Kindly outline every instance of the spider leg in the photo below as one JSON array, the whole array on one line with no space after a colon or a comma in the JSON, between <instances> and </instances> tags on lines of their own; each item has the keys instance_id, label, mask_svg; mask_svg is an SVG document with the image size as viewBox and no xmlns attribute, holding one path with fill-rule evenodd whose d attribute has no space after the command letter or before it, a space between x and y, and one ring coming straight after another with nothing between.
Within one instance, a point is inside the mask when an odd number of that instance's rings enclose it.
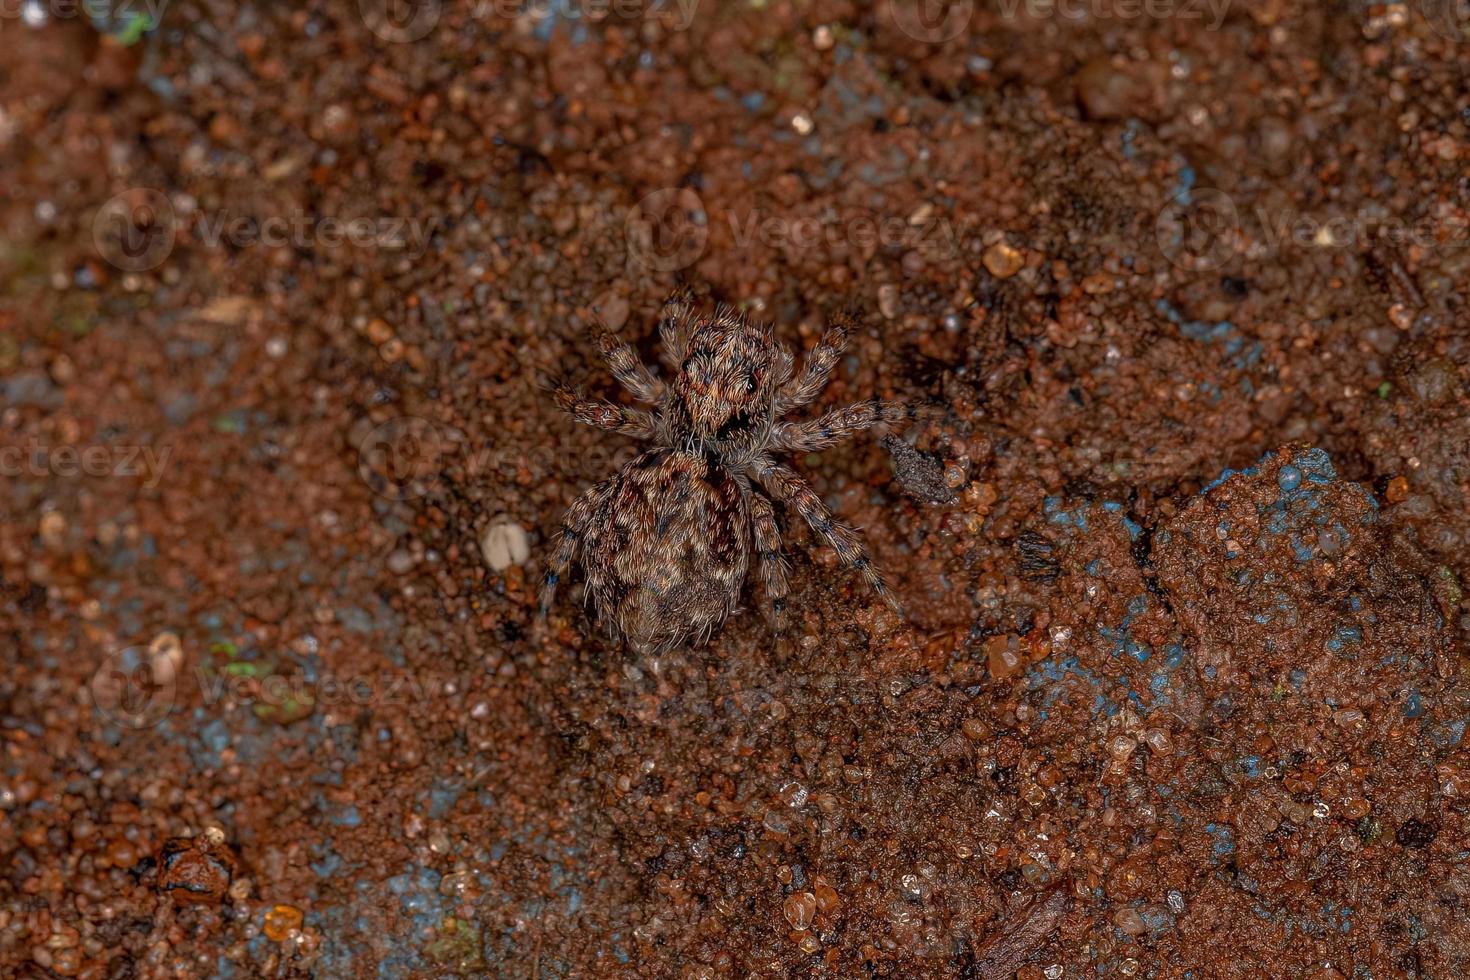
<instances>
[{"instance_id":1,"label":"spider leg","mask_svg":"<svg viewBox=\"0 0 1470 980\"><path fill-rule=\"evenodd\" d=\"M631 347L608 330L598 330L596 338L599 350L616 378L636 398L646 403L656 404L664 392L664 385L638 357Z\"/></svg>"},{"instance_id":2,"label":"spider leg","mask_svg":"<svg viewBox=\"0 0 1470 980\"><path fill-rule=\"evenodd\" d=\"M578 421L602 429L619 432L647 439L655 438L657 429L654 417L647 411L620 406L600 399L587 398L563 382L557 381L552 386L553 396L559 408L571 415Z\"/></svg>"},{"instance_id":3,"label":"spider leg","mask_svg":"<svg viewBox=\"0 0 1470 980\"><path fill-rule=\"evenodd\" d=\"M607 481L593 487L578 497L567 510L563 518L556 550L547 568L541 593L539 614L543 619L549 611L558 582L566 574L593 517L612 493L613 481Z\"/></svg>"},{"instance_id":4,"label":"spider leg","mask_svg":"<svg viewBox=\"0 0 1470 980\"><path fill-rule=\"evenodd\" d=\"M787 566L780 552L780 534L773 505L760 491L750 488L747 497L752 519L753 535L762 576L765 593L771 604L773 616L779 623L788 589Z\"/></svg>"},{"instance_id":5,"label":"spider leg","mask_svg":"<svg viewBox=\"0 0 1470 980\"><path fill-rule=\"evenodd\" d=\"M695 315L690 292L687 288L681 288L666 300L660 312L658 326L663 358L670 368L677 370L687 345L690 324Z\"/></svg>"},{"instance_id":6,"label":"spider leg","mask_svg":"<svg viewBox=\"0 0 1470 980\"><path fill-rule=\"evenodd\" d=\"M792 380L786 383L778 393L775 405L775 414L778 418L793 409L810 403L827 383L834 368L848 344L848 329L850 322L846 317L838 317L830 324L820 340L807 357L800 373Z\"/></svg>"},{"instance_id":7,"label":"spider leg","mask_svg":"<svg viewBox=\"0 0 1470 980\"><path fill-rule=\"evenodd\" d=\"M842 563L859 571L878 595L897 612L902 613L900 605L872 564L870 555L858 531L834 517L808 483L793 470L766 457L758 457L750 463L752 471L760 485L776 499L793 508L824 541L833 547Z\"/></svg>"},{"instance_id":8,"label":"spider leg","mask_svg":"<svg viewBox=\"0 0 1470 980\"><path fill-rule=\"evenodd\" d=\"M776 425L772 433L774 446L800 452L816 451L836 445L856 433L870 428L881 422L902 427L920 418L921 409L913 403L893 400L872 399L832 411L817 419L798 422L783 422Z\"/></svg>"}]
</instances>

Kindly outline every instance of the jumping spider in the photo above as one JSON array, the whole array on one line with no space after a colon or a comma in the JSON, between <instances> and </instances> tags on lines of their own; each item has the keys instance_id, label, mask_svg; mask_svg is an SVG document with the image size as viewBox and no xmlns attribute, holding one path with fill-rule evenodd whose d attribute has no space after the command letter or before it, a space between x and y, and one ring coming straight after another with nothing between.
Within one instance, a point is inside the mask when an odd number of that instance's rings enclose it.
<instances>
[{"instance_id":1,"label":"jumping spider","mask_svg":"<svg viewBox=\"0 0 1470 980\"><path fill-rule=\"evenodd\" d=\"M758 557L766 594L777 616L789 588L772 498L794 509L836 552L842 563L860 571L880 597L897 609L857 530L835 519L805 479L771 455L776 449L802 453L824 449L881 422L901 426L915 420L919 410L910 403L872 399L805 421L781 421L788 412L811 402L825 385L847 344L847 321L831 323L797 375L791 351L774 339L771 327L753 324L732 310L720 308L712 318L696 313L682 294L666 302L658 325L665 363L676 373L669 383L659 380L626 344L604 330L598 335L599 350L622 385L654 410L632 409L582 396L562 382L552 384L557 405L583 423L651 441L656 445L580 496L567 510L542 593L542 615L548 610L556 587L580 549L588 594L602 623L615 625L638 652L663 652L693 633L704 639L737 606L752 551Z\"/></svg>"}]
</instances>

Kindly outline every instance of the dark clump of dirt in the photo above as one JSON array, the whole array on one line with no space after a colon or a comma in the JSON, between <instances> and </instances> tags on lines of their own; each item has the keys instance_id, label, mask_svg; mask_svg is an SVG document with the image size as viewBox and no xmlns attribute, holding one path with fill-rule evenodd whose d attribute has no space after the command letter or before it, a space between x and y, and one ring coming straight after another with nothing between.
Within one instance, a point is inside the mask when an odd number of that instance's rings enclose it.
<instances>
[{"instance_id":1,"label":"dark clump of dirt","mask_svg":"<svg viewBox=\"0 0 1470 980\"><path fill-rule=\"evenodd\" d=\"M0 15L0 975L48 977L1305 977L1347 980L1470 975L1467 917L1470 472L1470 33L1454 4L1166 3L874 3L238 3L226 0L74 7L40 0ZM897 440L866 439L792 460L837 515L861 528L906 613L893 613L791 514L779 515L792 590L775 631L758 581L710 642L639 657L593 627L575 572L543 621L536 597L563 510L636 453L636 441L572 424L540 385L547 373L619 400L591 336L604 323L656 364L659 304L682 285L697 305L733 304L806 352L833 318L855 315L850 345L813 409L905 396L939 410Z\"/></svg>"}]
</instances>

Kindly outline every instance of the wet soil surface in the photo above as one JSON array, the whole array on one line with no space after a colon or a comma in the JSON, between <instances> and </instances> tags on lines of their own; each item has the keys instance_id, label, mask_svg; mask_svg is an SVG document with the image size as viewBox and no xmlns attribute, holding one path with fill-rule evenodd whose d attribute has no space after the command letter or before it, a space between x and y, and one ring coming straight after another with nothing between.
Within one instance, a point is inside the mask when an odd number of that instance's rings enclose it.
<instances>
[{"instance_id":1,"label":"wet soil surface","mask_svg":"<svg viewBox=\"0 0 1470 980\"><path fill-rule=\"evenodd\" d=\"M1454 978L1470 974L1468 577L1470 573L1469 32L1454 3L925 4L814 2L379 5L178 0L90 11L32 2L0 12L0 856L0 975L30 977L1187 977ZM940 415L884 449L882 433L793 461L837 514L860 526L906 610L899 618L792 515L780 516L793 587L783 625L773 630L759 584L707 644L639 657L590 622L576 573L542 622L535 595L563 509L636 453L635 441L574 425L540 387L550 373L619 399L590 335L599 318L655 360L658 305L678 284L769 321L794 349L811 349L829 316L856 313L854 342L814 409L899 395L939 404Z\"/></svg>"}]
</instances>

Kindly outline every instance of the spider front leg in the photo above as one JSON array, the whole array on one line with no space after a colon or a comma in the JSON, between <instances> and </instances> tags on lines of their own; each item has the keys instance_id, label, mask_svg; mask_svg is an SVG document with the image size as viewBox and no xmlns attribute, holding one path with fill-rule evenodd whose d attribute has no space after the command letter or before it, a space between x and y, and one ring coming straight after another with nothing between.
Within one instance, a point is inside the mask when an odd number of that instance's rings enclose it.
<instances>
[{"instance_id":1,"label":"spider front leg","mask_svg":"<svg viewBox=\"0 0 1470 980\"><path fill-rule=\"evenodd\" d=\"M897 426L904 426L920 418L919 406L903 401L872 399L829 412L817 419L800 422L785 422L777 424L773 430L774 446L800 452L815 451L831 447L857 433L882 422Z\"/></svg>"},{"instance_id":2,"label":"spider front leg","mask_svg":"<svg viewBox=\"0 0 1470 980\"><path fill-rule=\"evenodd\" d=\"M775 415L779 417L796 408L810 403L826 385L834 368L847 346L850 321L844 316L833 321L808 356L800 373L785 385L778 394L775 405Z\"/></svg>"},{"instance_id":3,"label":"spider front leg","mask_svg":"<svg viewBox=\"0 0 1470 980\"><path fill-rule=\"evenodd\" d=\"M552 384L553 397L559 408L571 415L578 421L598 428L627 434L646 439L654 438L658 432L653 416L647 411L623 407L603 400L587 398L563 382L557 381Z\"/></svg>"},{"instance_id":4,"label":"spider front leg","mask_svg":"<svg viewBox=\"0 0 1470 980\"><path fill-rule=\"evenodd\" d=\"M788 592L787 566L780 552L780 534L773 505L764 495L753 489L748 489L748 500L756 549L762 575L765 595L771 604L773 618L779 624L784 607L784 600Z\"/></svg>"},{"instance_id":5,"label":"spider front leg","mask_svg":"<svg viewBox=\"0 0 1470 980\"><path fill-rule=\"evenodd\" d=\"M684 355L688 340L690 324L695 315L690 292L687 288L681 288L666 300L660 312L658 326L663 359L669 367L677 370Z\"/></svg>"},{"instance_id":6,"label":"spider front leg","mask_svg":"<svg viewBox=\"0 0 1470 980\"><path fill-rule=\"evenodd\" d=\"M870 555L858 531L845 523L835 519L811 486L793 470L766 457L759 457L751 463L751 468L758 482L776 499L793 508L824 541L833 547L842 563L859 571L878 595L901 616L902 610L897 599L887 587L878 571L873 566Z\"/></svg>"},{"instance_id":7,"label":"spider front leg","mask_svg":"<svg viewBox=\"0 0 1470 980\"><path fill-rule=\"evenodd\" d=\"M639 358L632 348L608 330L598 330L596 339L600 352L617 380L636 398L646 403L656 404L664 393L665 386Z\"/></svg>"},{"instance_id":8,"label":"spider front leg","mask_svg":"<svg viewBox=\"0 0 1470 980\"><path fill-rule=\"evenodd\" d=\"M564 514L557 548L545 574L540 600L540 615L543 619L549 611L558 583L568 570L592 519L611 495L614 481L606 481L593 487L578 497Z\"/></svg>"}]
</instances>

